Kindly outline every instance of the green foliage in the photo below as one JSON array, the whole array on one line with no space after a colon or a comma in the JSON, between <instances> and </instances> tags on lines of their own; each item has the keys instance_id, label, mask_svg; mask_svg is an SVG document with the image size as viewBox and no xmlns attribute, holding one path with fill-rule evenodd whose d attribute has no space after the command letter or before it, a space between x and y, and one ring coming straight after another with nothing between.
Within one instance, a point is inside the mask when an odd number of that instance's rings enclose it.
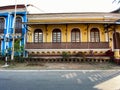
<instances>
[{"instance_id":1,"label":"green foliage","mask_svg":"<svg viewBox=\"0 0 120 90\"><path fill-rule=\"evenodd\" d=\"M21 56L21 55L24 50L24 46L22 45L21 47L20 44L21 39L17 39L19 40L16 40L14 44L14 48L15 56Z\"/></svg>"},{"instance_id":2,"label":"green foliage","mask_svg":"<svg viewBox=\"0 0 120 90\"><path fill-rule=\"evenodd\" d=\"M15 56L15 62L20 63L24 63L25 62L25 58L17 56Z\"/></svg>"},{"instance_id":3,"label":"green foliage","mask_svg":"<svg viewBox=\"0 0 120 90\"><path fill-rule=\"evenodd\" d=\"M76 57L81 57L85 58L85 54L82 52L78 52L76 55Z\"/></svg>"},{"instance_id":4,"label":"green foliage","mask_svg":"<svg viewBox=\"0 0 120 90\"><path fill-rule=\"evenodd\" d=\"M68 55L70 54L66 52L62 52L62 57L65 58L69 58L70 55Z\"/></svg>"},{"instance_id":5,"label":"green foliage","mask_svg":"<svg viewBox=\"0 0 120 90\"><path fill-rule=\"evenodd\" d=\"M14 50L17 52L19 52L20 48L20 39L19 39L15 41L14 46Z\"/></svg>"}]
</instances>

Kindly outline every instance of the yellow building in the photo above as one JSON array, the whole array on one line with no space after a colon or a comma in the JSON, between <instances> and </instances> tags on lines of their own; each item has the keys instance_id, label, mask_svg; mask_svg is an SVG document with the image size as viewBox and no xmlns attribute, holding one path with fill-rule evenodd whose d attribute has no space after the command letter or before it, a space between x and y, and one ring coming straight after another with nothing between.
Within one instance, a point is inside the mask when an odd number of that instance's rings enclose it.
<instances>
[{"instance_id":1,"label":"yellow building","mask_svg":"<svg viewBox=\"0 0 120 90\"><path fill-rule=\"evenodd\" d=\"M94 55L98 55L102 57L108 50L112 50L114 53L115 58L119 60L120 58L120 26L118 23L118 22L120 18L120 14L116 13L48 13L44 14L28 14L28 23L27 21L28 29L26 47L26 51L28 52L28 56L32 55L37 56L58 56L65 52L70 53L68 54L73 55L76 53L83 52L87 56L88 54L89 57L91 50Z\"/></svg>"}]
</instances>

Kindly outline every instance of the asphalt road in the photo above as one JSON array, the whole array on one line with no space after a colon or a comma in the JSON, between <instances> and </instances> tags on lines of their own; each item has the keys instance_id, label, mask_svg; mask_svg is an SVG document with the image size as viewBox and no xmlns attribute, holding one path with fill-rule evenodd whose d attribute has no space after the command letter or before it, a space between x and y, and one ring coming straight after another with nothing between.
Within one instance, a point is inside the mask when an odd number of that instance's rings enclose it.
<instances>
[{"instance_id":1,"label":"asphalt road","mask_svg":"<svg viewBox=\"0 0 120 90\"><path fill-rule=\"evenodd\" d=\"M6 71L2 70L0 72L0 90L98 90L98 89L94 87L99 84L109 80L120 75L120 71L113 70L109 71L95 71L91 70L89 71L85 70L79 71L53 71L46 71L48 70L40 71L39 70L33 71L8 71L10 70Z\"/></svg>"}]
</instances>

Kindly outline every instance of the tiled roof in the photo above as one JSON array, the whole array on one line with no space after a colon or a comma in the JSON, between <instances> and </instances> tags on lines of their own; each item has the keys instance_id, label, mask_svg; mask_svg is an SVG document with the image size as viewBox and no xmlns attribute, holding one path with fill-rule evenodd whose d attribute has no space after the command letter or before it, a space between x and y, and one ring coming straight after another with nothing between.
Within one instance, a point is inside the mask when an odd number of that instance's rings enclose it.
<instances>
[{"instance_id":1,"label":"tiled roof","mask_svg":"<svg viewBox=\"0 0 120 90\"><path fill-rule=\"evenodd\" d=\"M15 7L15 5L10 5L8 6L1 6L0 9L1 10L14 9ZM19 5L17 5L17 8L25 8L25 5L23 4Z\"/></svg>"}]
</instances>

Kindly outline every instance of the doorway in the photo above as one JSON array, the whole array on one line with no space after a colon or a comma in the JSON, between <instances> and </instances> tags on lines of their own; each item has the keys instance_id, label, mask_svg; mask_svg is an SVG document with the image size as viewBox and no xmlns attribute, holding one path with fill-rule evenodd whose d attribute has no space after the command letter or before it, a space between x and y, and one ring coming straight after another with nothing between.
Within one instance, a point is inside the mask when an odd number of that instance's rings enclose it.
<instances>
[{"instance_id":1,"label":"doorway","mask_svg":"<svg viewBox=\"0 0 120 90\"><path fill-rule=\"evenodd\" d=\"M120 49L120 33L119 32L115 32L113 35L113 41L114 49Z\"/></svg>"}]
</instances>

